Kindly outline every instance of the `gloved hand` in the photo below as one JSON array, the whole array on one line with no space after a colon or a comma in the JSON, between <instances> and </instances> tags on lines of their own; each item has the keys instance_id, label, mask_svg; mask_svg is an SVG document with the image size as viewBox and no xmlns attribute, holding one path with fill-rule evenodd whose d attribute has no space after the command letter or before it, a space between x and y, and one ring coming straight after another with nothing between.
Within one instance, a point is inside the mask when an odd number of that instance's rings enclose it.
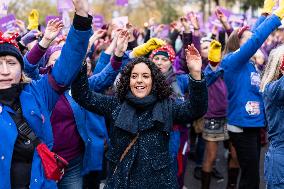
<instances>
[{"instance_id":1,"label":"gloved hand","mask_svg":"<svg viewBox=\"0 0 284 189\"><path fill-rule=\"evenodd\" d=\"M152 51L166 44L163 40L156 38L152 38L145 43L135 48L134 47L132 54L133 52L134 57L140 57L146 55Z\"/></svg>"},{"instance_id":2,"label":"gloved hand","mask_svg":"<svg viewBox=\"0 0 284 189\"><path fill-rule=\"evenodd\" d=\"M28 46L27 45L35 40L37 40L41 34L42 33L37 30L31 30L31 31L27 33L27 34L22 37L21 41L24 46Z\"/></svg>"},{"instance_id":3,"label":"gloved hand","mask_svg":"<svg viewBox=\"0 0 284 189\"><path fill-rule=\"evenodd\" d=\"M276 0L265 0L264 3L264 5L262 9L262 13L264 13L271 14L273 7L274 7L276 2L274 1Z\"/></svg>"},{"instance_id":4,"label":"gloved hand","mask_svg":"<svg viewBox=\"0 0 284 189\"><path fill-rule=\"evenodd\" d=\"M28 20L29 24L28 25L28 30L33 30L38 29L39 23L39 12L35 9L33 9L30 13Z\"/></svg>"},{"instance_id":5,"label":"gloved hand","mask_svg":"<svg viewBox=\"0 0 284 189\"><path fill-rule=\"evenodd\" d=\"M282 20L284 16L284 0L279 0L279 6L273 13L277 16Z\"/></svg>"},{"instance_id":6,"label":"gloved hand","mask_svg":"<svg viewBox=\"0 0 284 189\"><path fill-rule=\"evenodd\" d=\"M208 58L210 65L214 67L218 65L217 64L221 61L221 47L222 47L221 43L215 40L213 40L210 44L209 50L208 53Z\"/></svg>"}]
</instances>

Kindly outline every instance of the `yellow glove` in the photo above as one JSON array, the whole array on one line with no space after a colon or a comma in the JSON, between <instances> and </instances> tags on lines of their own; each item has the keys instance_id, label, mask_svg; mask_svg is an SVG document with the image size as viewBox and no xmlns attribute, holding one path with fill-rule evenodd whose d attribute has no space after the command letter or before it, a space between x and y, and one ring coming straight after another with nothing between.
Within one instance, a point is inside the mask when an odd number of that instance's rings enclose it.
<instances>
[{"instance_id":1,"label":"yellow glove","mask_svg":"<svg viewBox=\"0 0 284 189\"><path fill-rule=\"evenodd\" d=\"M208 60L211 62L215 63L219 63L221 60L221 47L222 47L221 43L215 40L213 40L210 44L209 50L208 53Z\"/></svg>"},{"instance_id":2,"label":"yellow glove","mask_svg":"<svg viewBox=\"0 0 284 189\"><path fill-rule=\"evenodd\" d=\"M30 12L29 16L28 21L29 22L28 27L29 30L37 30L39 25L39 12L35 9L34 9Z\"/></svg>"},{"instance_id":3,"label":"yellow glove","mask_svg":"<svg viewBox=\"0 0 284 189\"><path fill-rule=\"evenodd\" d=\"M163 40L156 38L152 38L145 43L135 48L134 47L132 54L133 52L134 57L140 57L146 55L152 51L165 45L166 44Z\"/></svg>"},{"instance_id":4,"label":"yellow glove","mask_svg":"<svg viewBox=\"0 0 284 189\"><path fill-rule=\"evenodd\" d=\"M274 12L274 14L280 18L282 20L284 16L284 0L279 0L279 6Z\"/></svg>"},{"instance_id":5,"label":"yellow glove","mask_svg":"<svg viewBox=\"0 0 284 189\"><path fill-rule=\"evenodd\" d=\"M273 7L274 7L276 2L274 1L276 0L265 0L264 3L263 10L262 8L262 13L266 13L270 14L272 11Z\"/></svg>"}]
</instances>

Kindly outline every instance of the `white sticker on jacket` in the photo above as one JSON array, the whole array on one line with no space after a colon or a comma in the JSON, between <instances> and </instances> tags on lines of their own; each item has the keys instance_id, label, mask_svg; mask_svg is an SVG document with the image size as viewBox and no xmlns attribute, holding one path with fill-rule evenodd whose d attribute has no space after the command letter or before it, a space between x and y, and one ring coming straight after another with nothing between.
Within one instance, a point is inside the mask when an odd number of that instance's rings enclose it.
<instances>
[{"instance_id":1,"label":"white sticker on jacket","mask_svg":"<svg viewBox=\"0 0 284 189\"><path fill-rule=\"evenodd\" d=\"M255 72L251 72L251 85L260 86L261 79L260 78L260 74Z\"/></svg>"},{"instance_id":2,"label":"white sticker on jacket","mask_svg":"<svg viewBox=\"0 0 284 189\"><path fill-rule=\"evenodd\" d=\"M248 101L245 107L248 114L251 115L259 115L260 113L260 103L256 101Z\"/></svg>"}]
</instances>

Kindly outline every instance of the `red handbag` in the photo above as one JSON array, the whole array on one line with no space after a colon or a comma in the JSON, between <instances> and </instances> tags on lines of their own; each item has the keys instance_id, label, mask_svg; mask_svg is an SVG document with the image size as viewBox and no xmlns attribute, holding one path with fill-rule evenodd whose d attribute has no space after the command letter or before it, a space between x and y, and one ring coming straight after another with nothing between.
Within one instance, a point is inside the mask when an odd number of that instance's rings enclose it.
<instances>
[{"instance_id":1,"label":"red handbag","mask_svg":"<svg viewBox=\"0 0 284 189\"><path fill-rule=\"evenodd\" d=\"M62 177L64 174L64 169L68 166L68 162L64 159L55 153L50 151L48 147L45 144L41 143L38 145L37 145L36 149L42 161L43 166L45 175L47 179L52 180L59 181Z\"/></svg>"}]
</instances>

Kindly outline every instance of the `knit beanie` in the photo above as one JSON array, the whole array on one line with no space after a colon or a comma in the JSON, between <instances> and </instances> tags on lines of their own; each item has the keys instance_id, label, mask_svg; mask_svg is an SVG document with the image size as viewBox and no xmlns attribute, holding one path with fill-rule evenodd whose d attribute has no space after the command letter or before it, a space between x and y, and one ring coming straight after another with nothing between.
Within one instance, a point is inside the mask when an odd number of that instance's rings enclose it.
<instances>
[{"instance_id":1,"label":"knit beanie","mask_svg":"<svg viewBox=\"0 0 284 189\"><path fill-rule=\"evenodd\" d=\"M46 65L48 62L50 57L53 53L57 51L61 51L63 47L64 46L56 45L54 46L52 46L48 48L44 56L44 65L42 66L46 66Z\"/></svg>"},{"instance_id":2,"label":"knit beanie","mask_svg":"<svg viewBox=\"0 0 284 189\"><path fill-rule=\"evenodd\" d=\"M213 40L210 44L208 54L208 59L210 64L215 67L221 60L221 43L215 40Z\"/></svg>"},{"instance_id":3,"label":"knit beanie","mask_svg":"<svg viewBox=\"0 0 284 189\"><path fill-rule=\"evenodd\" d=\"M14 46L13 44L7 43L2 43L4 44L0 44L0 56L4 56L9 55L14 56L20 63L22 70L24 69L24 64L22 55L19 49Z\"/></svg>"},{"instance_id":4,"label":"knit beanie","mask_svg":"<svg viewBox=\"0 0 284 189\"><path fill-rule=\"evenodd\" d=\"M153 60L154 56L158 55L162 55L166 57L170 60L171 63L174 63L175 57L175 52L171 46L170 45L166 45L164 46L163 46L155 50L154 50L150 56L151 60L152 58Z\"/></svg>"}]
</instances>

